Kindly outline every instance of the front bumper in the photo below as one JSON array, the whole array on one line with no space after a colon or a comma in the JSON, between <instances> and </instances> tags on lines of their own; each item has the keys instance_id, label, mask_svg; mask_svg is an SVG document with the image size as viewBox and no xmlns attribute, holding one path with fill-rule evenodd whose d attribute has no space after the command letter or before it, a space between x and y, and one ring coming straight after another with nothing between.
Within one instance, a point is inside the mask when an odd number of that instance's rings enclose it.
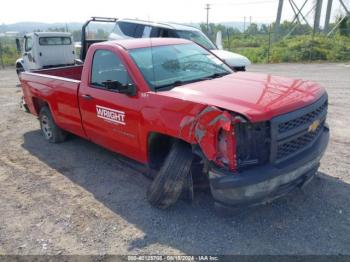
<instances>
[{"instance_id":1,"label":"front bumper","mask_svg":"<svg viewBox=\"0 0 350 262\"><path fill-rule=\"evenodd\" d=\"M232 173L214 166L210 167L209 176L210 186L213 197L217 203L225 206L227 205L235 207L246 206L252 206L267 203L278 197L282 196L296 188L304 185L314 177L319 166L320 160L326 149L329 139L329 130L327 126L324 126L324 130L311 147L287 161L277 165L269 164L261 166L237 173Z\"/></svg>"}]
</instances>

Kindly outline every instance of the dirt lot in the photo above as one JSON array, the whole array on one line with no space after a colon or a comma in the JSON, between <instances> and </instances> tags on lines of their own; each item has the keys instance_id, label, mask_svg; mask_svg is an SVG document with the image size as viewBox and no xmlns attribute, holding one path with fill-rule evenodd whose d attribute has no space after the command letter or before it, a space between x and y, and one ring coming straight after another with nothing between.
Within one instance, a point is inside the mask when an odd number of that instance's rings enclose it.
<instances>
[{"instance_id":1,"label":"dirt lot","mask_svg":"<svg viewBox=\"0 0 350 262\"><path fill-rule=\"evenodd\" d=\"M251 66L250 71L269 72L280 75L316 80L326 87L330 96L329 116L328 121L331 127L331 142L322 163L320 176L312 181L304 191L297 191L269 205L228 217L221 217L214 211L210 195L205 193L197 194L193 205L183 202L168 210L162 211L150 207L144 196L150 181L120 161L116 155L82 139L73 138L62 144L56 145L45 142L39 131L39 125L34 117L19 110L20 91L14 69L0 70L0 254L199 254L350 254L350 69L350 65L338 64L316 64L310 65L284 64Z\"/></svg>"}]
</instances>

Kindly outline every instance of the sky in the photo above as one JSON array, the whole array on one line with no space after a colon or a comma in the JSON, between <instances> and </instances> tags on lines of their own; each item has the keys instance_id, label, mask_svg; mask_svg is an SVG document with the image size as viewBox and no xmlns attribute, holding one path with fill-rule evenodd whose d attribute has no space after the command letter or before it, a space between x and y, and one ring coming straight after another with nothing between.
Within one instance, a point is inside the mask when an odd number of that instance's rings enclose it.
<instances>
[{"instance_id":1,"label":"sky","mask_svg":"<svg viewBox=\"0 0 350 262\"><path fill-rule=\"evenodd\" d=\"M100 0L96 1L70 0L61 0L57 1L43 0L2 0L0 12L0 24L5 23L5 24L28 21L37 22L46 22L50 23L59 22L81 22L85 21L92 16L99 16L125 18L135 18L147 20L189 23L191 22L196 23L206 21L206 14L205 5L210 3L209 22L243 21L245 17L253 22L271 22L275 20L277 9L278 0ZM288 0L284 0L283 19L291 20L293 16L293 12L289 4ZM333 11L333 19L340 9L338 0L334 0ZM309 0L304 11L308 11L312 7L314 0ZM300 6L302 5L305 0L293 0ZM326 10L327 0L323 0L323 9ZM350 0L344 0L347 4L350 10ZM312 20L312 12L309 16L311 22Z\"/></svg>"}]
</instances>

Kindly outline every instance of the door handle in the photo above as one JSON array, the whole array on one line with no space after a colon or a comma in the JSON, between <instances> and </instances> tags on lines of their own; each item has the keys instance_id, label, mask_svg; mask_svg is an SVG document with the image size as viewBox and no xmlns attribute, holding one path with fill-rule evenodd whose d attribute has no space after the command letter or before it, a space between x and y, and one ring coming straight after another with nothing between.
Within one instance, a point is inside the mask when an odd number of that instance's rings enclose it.
<instances>
[{"instance_id":1,"label":"door handle","mask_svg":"<svg viewBox=\"0 0 350 262\"><path fill-rule=\"evenodd\" d=\"M82 94L81 97L86 100L90 100L94 98L90 95L88 94Z\"/></svg>"}]
</instances>

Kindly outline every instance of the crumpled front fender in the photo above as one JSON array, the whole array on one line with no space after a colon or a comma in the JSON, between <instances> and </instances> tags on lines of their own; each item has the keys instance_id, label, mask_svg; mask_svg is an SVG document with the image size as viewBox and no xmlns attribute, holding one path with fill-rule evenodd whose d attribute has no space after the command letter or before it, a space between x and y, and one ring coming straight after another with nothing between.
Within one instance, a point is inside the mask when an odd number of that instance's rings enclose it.
<instances>
[{"instance_id":1,"label":"crumpled front fender","mask_svg":"<svg viewBox=\"0 0 350 262\"><path fill-rule=\"evenodd\" d=\"M221 167L227 166L231 170L236 170L236 140L234 134L234 127L233 129L234 120L229 112L220 110L219 108L212 106L208 106L197 115L189 117L190 116L185 117L181 122L180 127L180 137L186 141L191 143L195 142L199 145L207 159L214 162Z\"/></svg>"}]
</instances>

